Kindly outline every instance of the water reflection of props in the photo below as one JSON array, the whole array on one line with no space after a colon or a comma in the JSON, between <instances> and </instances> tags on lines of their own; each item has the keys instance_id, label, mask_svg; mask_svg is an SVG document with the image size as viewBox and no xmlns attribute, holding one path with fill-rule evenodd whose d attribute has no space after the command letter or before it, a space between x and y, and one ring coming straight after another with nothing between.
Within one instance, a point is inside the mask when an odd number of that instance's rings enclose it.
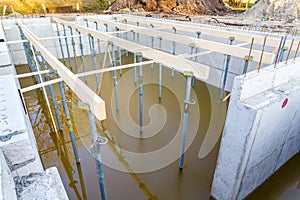
<instances>
[{"instance_id":1,"label":"water reflection of props","mask_svg":"<svg viewBox=\"0 0 300 200\"><path fill-rule=\"evenodd\" d=\"M82 192L82 198L81 196L76 185L78 182L74 179L73 174L74 176L74 171L71 164L67 149L65 145L63 145L63 149L62 150L60 145L59 144L60 152L61 152L60 157L61 162L70 181L69 186L70 187L74 190L76 197L81 200L81 199L85 200L87 199L86 194L82 171L80 163L77 163L77 169L79 177L80 184ZM66 143L64 137L58 139L64 144ZM55 141L56 138L54 137L51 138L56 142L54 143L59 143L59 141Z\"/></svg>"},{"instance_id":2,"label":"water reflection of props","mask_svg":"<svg viewBox=\"0 0 300 200\"><path fill-rule=\"evenodd\" d=\"M130 166L126 161L121 153L120 154L117 148L117 145L113 138L109 132L104 126L103 122L100 122L100 127L102 136L106 137L108 140L108 142L107 143L114 154L118 159L122 165L126 168L128 172L132 177L140 188L142 190L149 200L155 200L158 198L151 194L151 193L146 186L139 178Z\"/></svg>"}]
</instances>

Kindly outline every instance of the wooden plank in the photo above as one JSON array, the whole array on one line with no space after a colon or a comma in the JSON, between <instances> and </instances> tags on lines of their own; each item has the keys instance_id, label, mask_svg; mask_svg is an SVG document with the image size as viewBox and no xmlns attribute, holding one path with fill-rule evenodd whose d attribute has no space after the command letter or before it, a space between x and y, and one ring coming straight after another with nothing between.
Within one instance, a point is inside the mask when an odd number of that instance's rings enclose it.
<instances>
[{"instance_id":1,"label":"wooden plank","mask_svg":"<svg viewBox=\"0 0 300 200\"><path fill-rule=\"evenodd\" d=\"M85 17L83 18L93 22L95 21L101 23L105 23L111 26L116 27L120 29L127 30L127 31L132 30L137 33L149 36L158 37L162 37L164 40L175 41L178 43L183 44L187 46L192 43L194 43L196 47L223 54L234 56L242 59L249 54L249 49L237 46L232 46L232 45L215 42L202 39L199 39L187 36L160 31L149 28L142 27L125 24L120 23L108 20L100 19L89 17ZM268 64L272 64L274 60L275 54L265 52L263 58L262 62ZM253 60L259 62L261 57L261 51L253 50L252 51Z\"/></svg>"},{"instance_id":2,"label":"wooden plank","mask_svg":"<svg viewBox=\"0 0 300 200\"><path fill-rule=\"evenodd\" d=\"M88 76L96 74L98 74L111 71L122 69L131 68L137 66L144 65L148 65L154 63L154 61L146 61L144 62L132 64L129 64L115 67L111 68L110 66L110 68L106 68L95 70L89 71L87 72L83 72L76 75L78 77Z\"/></svg>"},{"instance_id":3,"label":"wooden plank","mask_svg":"<svg viewBox=\"0 0 300 200\"><path fill-rule=\"evenodd\" d=\"M26 87L21 89L22 94L23 93L31 91L35 89L36 89L46 86L50 85L63 81L62 78L57 78L59 79L54 79L50 81L45 81L42 83L37 84Z\"/></svg>"},{"instance_id":4,"label":"wooden plank","mask_svg":"<svg viewBox=\"0 0 300 200\"><path fill-rule=\"evenodd\" d=\"M60 76L65 82L80 99L84 102L89 104L92 112L98 120L102 120L106 119L105 102L94 92L74 74L53 55L43 46L35 35L19 20L17 22L22 29L26 37L32 44L41 54L47 62L53 69L57 70L57 72Z\"/></svg>"},{"instance_id":5,"label":"wooden plank","mask_svg":"<svg viewBox=\"0 0 300 200\"><path fill-rule=\"evenodd\" d=\"M207 81L211 67L198 63L187 60L184 58L182 58L160 51L126 40L113 36L107 34L84 26L79 25L75 23L55 18L52 18L54 22L60 23L78 30L82 33L86 34L90 34L99 39L113 42L113 44L127 50L131 52L142 52L143 56L144 57L155 62L160 63L165 66L171 68L175 68L178 72L183 72L187 70L194 72L196 78L200 80Z\"/></svg>"},{"instance_id":6,"label":"wooden plank","mask_svg":"<svg viewBox=\"0 0 300 200\"><path fill-rule=\"evenodd\" d=\"M149 18L146 19L142 17L139 17L139 18L126 15L113 15L113 17L119 20L126 20L134 23L138 22L141 24L146 24L150 26L150 24L160 27L172 29L174 26L177 30L181 31L190 32L192 33L201 32L201 34L208 35L216 37L223 38L235 37L236 40L250 43L253 37L255 38L254 43L254 44L258 44L262 45L264 41L264 36L268 36L266 43L266 46L269 46L277 48L279 46L280 40L280 39L269 37L271 36L275 36L274 34L266 33L259 33L260 35L254 35L258 33L253 31L253 35L249 30L249 33L239 32L235 31L234 29L226 30L218 28L219 29L213 28L209 28L204 26L200 24L197 26L190 25L186 24L174 23L174 21L168 20L164 20L164 21L156 19L152 20ZM291 39L286 41L286 46L289 47L291 43ZM294 45L292 50L296 50L297 47Z\"/></svg>"},{"instance_id":7,"label":"wooden plank","mask_svg":"<svg viewBox=\"0 0 300 200\"><path fill-rule=\"evenodd\" d=\"M50 73L52 71L50 70L42 70L44 71L34 72L26 73L15 75L15 77L19 79L19 78L23 78L30 77L35 75L42 74Z\"/></svg>"},{"instance_id":8,"label":"wooden plank","mask_svg":"<svg viewBox=\"0 0 300 200\"><path fill-rule=\"evenodd\" d=\"M154 63L153 61L146 61L144 62L124 65L112 68L107 68L85 72L80 73L75 75L77 77L82 77L91 75L98 74L115 70L130 68L135 66L144 65L148 65ZM63 81L62 77L57 79L54 79L49 81L45 81L45 82L33 85L23 88L21 90L22 93L28 92L35 89L57 83ZM14 76L17 78L22 78L36 75L39 73L37 72L33 72L31 73L27 73ZM51 70L47 70L43 71L40 71L40 74L49 73L50 71ZM42 72L44 73L41 73Z\"/></svg>"}]
</instances>

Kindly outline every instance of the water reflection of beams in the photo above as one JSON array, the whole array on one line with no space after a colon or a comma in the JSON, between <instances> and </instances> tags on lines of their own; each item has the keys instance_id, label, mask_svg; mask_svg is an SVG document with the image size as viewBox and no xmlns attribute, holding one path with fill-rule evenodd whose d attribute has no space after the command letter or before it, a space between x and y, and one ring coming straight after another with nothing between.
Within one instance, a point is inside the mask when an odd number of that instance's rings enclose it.
<instances>
[{"instance_id":1,"label":"water reflection of beams","mask_svg":"<svg viewBox=\"0 0 300 200\"><path fill-rule=\"evenodd\" d=\"M53 151L56 150L56 147L54 146L50 147L47 147L47 149L39 151L40 156L44 155ZM86 135L85 135L78 137L75 138L76 140L81 139L86 137L90 137L90 134ZM69 140L64 142L65 144L69 144L72 142Z\"/></svg>"},{"instance_id":2,"label":"water reflection of beams","mask_svg":"<svg viewBox=\"0 0 300 200\"><path fill-rule=\"evenodd\" d=\"M126 168L128 172L132 177L140 188L144 193L147 196L148 200L155 200L158 198L152 194L151 193L146 186L139 178L127 162L124 158L122 154L121 155L116 147L117 144L116 144L115 140L111 140L108 134L108 130L105 128L103 123L101 121L99 126L100 126L101 131L100 134L108 139L108 143L107 143L114 154L118 159L121 164ZM112 137L113 139L113 136Z\"/></svg>"}]
</instances>

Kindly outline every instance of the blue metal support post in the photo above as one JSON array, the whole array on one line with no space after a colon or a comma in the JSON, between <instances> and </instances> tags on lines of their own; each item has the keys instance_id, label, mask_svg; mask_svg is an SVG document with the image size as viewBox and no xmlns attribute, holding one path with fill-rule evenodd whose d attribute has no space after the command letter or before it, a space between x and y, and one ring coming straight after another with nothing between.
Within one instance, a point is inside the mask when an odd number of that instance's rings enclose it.
<instances>
[{"instance_id":1,"label":"blue metal support post","mask_svg":"<svg viewBox=\"0 0 300 200\"><path fill-rule=\"evenodd\" d=\"M76 144L76 141L74 133L71 119L69 109L68 103L65 95L65 91L64 89L63 82L59 82L59 87L62 99L62 104L66 120L69 131L72 147L76 162L79 163L80 161ZM57 78L59 78L59 76L57 73Z\"/></svg>"},{"instance_id":2,"label":"blue metal support post","mask_svg":"<svg viewBox=\"0 0 300 200\"><path fill-rule=\"evenodd\" d=\"M134 43L136 40L136 36L134 31L132 29L132 35L133 33L132 39Z\"/></svg>"},{"instance_id":3,"label":"blue metal support post","mask_svg":"<svg viewBox=\"0 0 300 200\"><path fill-rule=\"evenodd\" d=\"M101 47L101 42L99 38L97 38L98 49L99 57L99 61L100 67L102 62ZM98 24L96 21L94 22L96 26L96 30L99 30Z\"/></svg>"},{"instance_id":4,"label":"blue metal support post","mask_svg":"<svg viewBox=\"0 0 300 200\"><path fill-rule=\"evenodd\" d=\"M139 37L139 33L137 33L137 41L138 43L140 38ZM136 22L137 26L139 26L139 22Z\"/></svg>"},{"instance_id":5,"label":"blue metal support post","mask_svg":"<svg viewBox=\"0 0 300 200\"><path fill-rule=\"evenodd\" d=\"M143 130L143 68L142 64L140 65L139 66L139 118L140 130L140 134L142 134ZM142 54L141 52L137 52L136 55L137 55L137 59L138 63L141 63L142 61Z\"/></svg>"},{"instance_id":6,"label":"blue metal support post","mask_svg":"<svg viewBox=\"0 0 300 200\"><path fill-rule=\"evenodd\" d=\"M115 95L115 101L116 111L120 110L119 109L118 94L117 79L117 74L115 69L113 72L114 87ZM115 52L114 48L114 44L111 42L110 41L112 56L112 66L113 68L116 67Z\"/></svg>"},{"instance_id":7,"label":"blue metal support post","mask_svg":"<svg viewBox=\"0 0 300 200\"><path fill-rule=\"evenodd\" d=\"M105 28L105 31L108 32L109 30L108 29L108 25L106 24L104 24Z\"/></svg>"},{"instance_id":8,"label":"blue metal support post","mask_svg":"<svg viewBox=\"0 0 300 200\"><path fill-rule=\"evenodd\" d=\"M247 70L247 67L249 63L253 61L253 56L251 56L249 57L248 55L244 57L245 63L244 62L243 74L246 74Z\"/></svg>"},{"instance_id":9,"label":"blue metal support post","mask_svg":"<svg viewBox=\"0 0 300 200\"><path fill-rule=\"evenodd\" d=\"M190 54L192 55L194 53L194 49L196 45L194 43L190 43L189 45L190 49ZM192 58L190 59L195 61L195 58Z\"/></svg>"},{"instance_id":10,"label":"blue metal support post","mask_svg":"<svg viewBox=\"0 0 300 200\"><path fill-rule=\"evenodd\" d=\"M31 72L35 72L36 71L33 56L34 55L30 54L31 50L30 49L30 43L28 42L24 42L23 45L25 52L26 59L27 61ZM20 32L21 39L23 40L27 40L27 39L24 34L21 28L19 28ZM36 83L40 83L40 81L38 75L35 75L34 78L36 82ZM43 89L41 88L40 88L41 90Z\"/></svg>"},{"instance_id":11,"label":"blue metal support post","mask_svg":"<svg viewBox=\"0 0 300 200\"><path fill-rule=\"evenodd\" d=\"M159 99L163 98L162 97L162 65L160 62L159 67L159 80L158 95Z\"/></svg>"},{"instance_id":12,"label":"blue metal support post","mask_svg":"<svg viewBox=\"0 0 300 200\"><path fill-rule=\"evenodd\" d=\"M128 40L128 32L126 31L125 35L125 39ZM125 54L127 58L128 56L128 51L126 49ZM124 18L124 23L127 24L127 20L125 19Z\"/></svg>"},{"instance_id":13,"label":"blue metal support post","mask_svg":"<svg viewBox=\"0 0 300 200\"><path fill-rule=\"evenodd\" d=\"M63 26L62 24L65 38L65 41L67 53L69 65L71 72L72 70L72 65L71 61L69 48L67 34L66 35L66 30L64 24Z\"/></svg>"},{"instance_id":14,"label":"blue metal support post","mask_svg":"<svg viewBox=\"0 0 300 200\"><path fill-rule=\"evenodd\" d=\"M222 100L225 96L225 89L227 77L228 72L229 68L230 58L231 60L231 55L226 55L226 63L224 75L222 87L220 98ZM229 44L232 45L234 40L236 39L233 37L229 37Z\"/></svg>"},{"instance_id":15,"label":"blue metal support post","mask_svg":"<svg viewBox=\"0 0 300 200\"><path fill-rule=\"evenodd\" d=\"M71 26L69 26L71 38L71 40L73 51L74 58L76 70L75 68L76 71L76 75L78 72L78 63L76 54L75 41L73 35L73 30Z\"/></svg>"},{"instance_id":16,"label":"blue metal support post","mask_svg":"<svg viewBox=\"0 0 300 200\"><path fill-rule=\"evenodd\" d=\"M177 31L176 27L172 27L172 28L174 32L175 35L177 32Z\"/></svg>"},{"instance_id":17,"label":"blue metal support post","mask_svg":"<svg viewBox=\"0 0 300 200\"><path fill-rule=\"evenodd\" d=\"M154 49L154 38L155 37L151 36L151 48ZM152 62L151 64L151 69L155 68L154 67L154 65ZM149 25L153 28L154 28L154 25L152 24Z\"/></svg>"},{"instance_id":18,"label":"blue metal support post","mask_svg":"<svg viewBox=\"0 0 300 200\"><path fill-rule=\"evenodd\" d=\"M117 49L118 53L118 58L119 66L123 65L122 64L122 57L121 53L122 51L120 47L118 45ZM119 71L121 76L123 73L122 69L119 69L121 70ZM116 31L118 31L119 33L120 29L116 27ZM120 37L120 35L121 34L117 33L117 37Z\"/></svg>"},{"instance_id":19,"label":"blue metal support post","mask_svg":"<svg viewBox=\"0 0 300 200\"><path fill-rule=\"evenodd\" d=\"M65 58L63 49L62 42L60 37L60 33L58 25L58 23L56 23L56 26L58 38L60 46L61 53L63 62L65 65Z\"/></svg>"},{"instance_id":20,"label":"blue metal support post","mask_svg":"<svg viewBox=\"0 0 300 200\"><path fill-rule=\"evenodd\" d=\"M137 80L136 74L137 74L136 70L136 66L134 66L134 84L136 84ZM134 61L134 65L135 64L137 60L136 55L136 54L135 52L133 56L134 60L133 63Z\"/></svg>"},{"instance_id":21,"label":"blue metal support post","mask_svg":"<svg viewBox=\"0 0 300 200\"><path fill-rule=\"evenodd\" d=\"M186 96L185 98L184 105L184 112L182 128L182 138L180 151L180 155L179 168L182 169L183 169L184 165L184 157L186 138L188 122L188 117L189 105L191 104L195 104L195 102L193 99L192 101L190 100L191 84L192 77L194 76L193 72L184 72L184 76L188 77L187 78Z\"/></svg>"},{"instance_id":22,"label":"blue metal support post","mask_svg":"<svg viewBox=\"0 0 300 200\"><path fill-rule=\"evenodd\" d=\"M63 129L60 118L60 115L58 109L56 100L53 89L52 85L50 84L49 86L48 84L48 88L50 93L51 100L53 105L54 113L55 111L55 116L58 126L59 131L62 133ZM44 68L44 70L48 70L47 64L44 58L41 56ZM49 81L51 80L50 75L48 72L46 75L46 80Z\"/></svg>"},{"instance_id":23,"label":"blue metal support post","mask_svg":"<svg viewBox=\"0 0 300 200\"><path fill-rule=\"evenodd\" d=\"M97 70L97 60L96 56L95 43L94 38L93 36L89 34L88 37L89 37L91 42L90 45L90 50L92 54L94 69L95 70ZM97 73L95 74L96 80L96 91L98 91L99 83L99 74Z\"/></svg>"},{"instance_id":24,"label":"blue metal support post","mask_svg":"<svg viewBox=\"0 0 300 200\"><path fill-rule=\"evenodd\" d=\"M284 55L284 54L287 49L285 46L287 38L287 36L285 36L283 42L282 46L281 47L279 59L279 62L282 62Z\"/></svg>"},{"instance_id":25,"label":"blue metal support post","mask_svg":"<svg viewBox=\"0 0 300 200\"><path fill-rule=\"evenodd\" d=\"M202 32L196 32L197 38L198 39L200 39L201 33ZM197 54L198 52L199 54L200 50L197 46L196 51ZM197 61L197 55L195 58L195 61Z\"/></svg>"},{"instance_id":26,"label":"blue metal support post","mask_svg":"<svg viewBox=\"0 0 300 200\"><path fill-rule=\"evenodd\" d=\"M78 105L81 109L85 110L88 112L88 116L90 125L92 138L92 142L93 142L90 149L92 154L95 159L96 167L97 169L98 181L100 189L101 200L106 200L107 198L105 182L101 159L101 146L107 143L108 141L108 139L100 136L98 135L96 125L94 116L90 109L90 107L88 104L81 102L79 102Z\"/></svg>"},{"instance_id":27,"label":"blue metal support post","mask_svg":"<svg viewBox=\"0 0 300 200\"><path fill-rule=\"evenodd\" d=\"M80 48L81 54L81 58L82 64L83 72L85 72L85 60L84 56L83 45L81 33L77 30L77 31L79 35ZM84 78L85 83L87 83L87 78L85 75Z\"/></svg>"},{"instance_id":28,"label":"blue metal support post","mask_svg":"<svg viewBox=\"0 0 300 200\"><path fill-rule=\"evenodd\" d=\"M172 42L173 50L172 54L175 55L176 55L176 42L174 41ZM174 69L172 66L171 73L173 75L171 75L173 79L174 75ZM175 28L175 30L176 30L176 29Z\"/></svg>"},{"instance_id":29,"label":"blue metal support post","mask_svg":"<svg viewBox=\"0 0 300 200\"><path fill-rule=\"evenodd\" d=\"M158 75L159 79L158 94L159 99L163 98L162 97L162 64L159 64L159 77ZM161 52L162 48L162 37L159 36L158 38L159 40L159 49Z\"/></svg>"}]
</instances>

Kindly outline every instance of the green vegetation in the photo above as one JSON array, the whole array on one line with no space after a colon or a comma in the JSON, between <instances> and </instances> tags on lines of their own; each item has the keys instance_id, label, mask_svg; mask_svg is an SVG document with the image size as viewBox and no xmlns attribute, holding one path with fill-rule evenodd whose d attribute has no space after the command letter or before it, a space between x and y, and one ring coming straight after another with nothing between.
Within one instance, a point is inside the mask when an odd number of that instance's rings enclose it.
<instances>
[{"instance_id":1,"label":"green vegetation","mask_svg":"<svg viewBox=\"0 0 300 200\"><path fill-rule=\"evenodd\" d=\"M228 4L232 9L237 10L246 10L250 8L254 5L257 0L224 0L224 2Z\"/></svg>"},{"instance_id":2,"label":"green vegetation","mask_svg":"<svg viewBox=\"0 0 300 200\"><path fill-rule=\"evenodd\" d=\"M108 8L109 4L113 2L115 0L0 0L0 15L2 15L4 6L7 6L6 13L6 15L10 14L14 11L21 14L43 14L44 12L42 4L44 4L46 8L51 7L68 6L72 6L73 10L76 11L76 4L79 3L80 7L80 12L100 12Z\"/></svg>"}]
</instances>

